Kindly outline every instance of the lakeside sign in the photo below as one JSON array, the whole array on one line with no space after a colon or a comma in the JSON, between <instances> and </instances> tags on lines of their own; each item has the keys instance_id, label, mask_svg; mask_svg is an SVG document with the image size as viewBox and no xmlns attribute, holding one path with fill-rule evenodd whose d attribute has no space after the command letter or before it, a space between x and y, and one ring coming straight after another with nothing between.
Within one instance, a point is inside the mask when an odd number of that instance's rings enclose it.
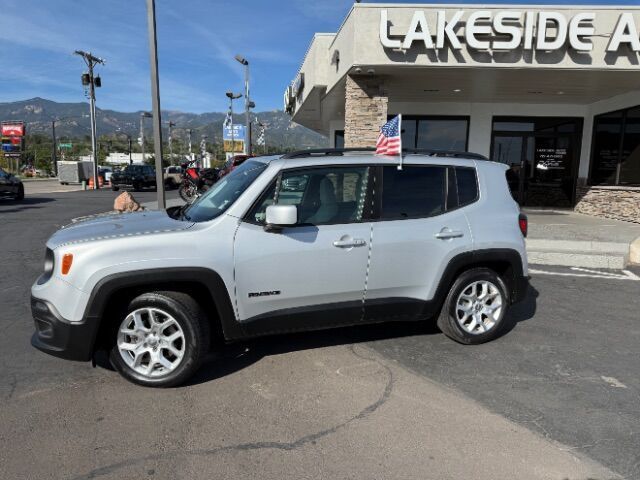
<instances>
[{"instance_id":1,"label":"lakeside sign","mask_svg":"<svg viewBox=\"0 0 640 480\"><path fill-rule=\"evenodd\" d=\"M477 50L493 50L510 51L521 47L526 50L552 51L561 49L568 44L573 49L580 52L589 52L593 50L592 37L603 33L595 31L596 12L579 12L568 19L563 13L551 11L519 11L513 10L495 11L481 10L469 12L465 19L465 10L457 10L448 18L444 10L431 13L432 23L428 22L427 12L420 10L414 11L408 30L402 38L389 35L388 11L384 8L380 13L380 24L379 35L381 44L387 49L408 50L416 43L422 44L425 48L439 50L448 47L454 50L462 50L461 36L469 48ZM617 52L622 46L626 46L634 52L640 52L640 44L639 31L631 12L623 12L619 16L606 48L606 52ZM459 36L457 30L464 27L464 35Z\"/></svg>"}]
</instances>

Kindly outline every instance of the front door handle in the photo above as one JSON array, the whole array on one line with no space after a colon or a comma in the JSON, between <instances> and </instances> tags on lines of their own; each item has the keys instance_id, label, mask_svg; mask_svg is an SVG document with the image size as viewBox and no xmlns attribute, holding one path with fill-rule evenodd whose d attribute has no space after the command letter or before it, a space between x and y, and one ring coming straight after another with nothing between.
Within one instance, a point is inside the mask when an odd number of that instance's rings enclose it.
<instances>
[{"instance_id":1,"label":"front door handle","mask_svg":"<svg viewBox=\"0 0 640 480\"><path fill-rule=\"evenodd\" d=\"M362 239L343 239L332 242L334 246L340 248L349 248L365 246L366 245L366 241Z\"/></svg>"},{"instance_id":2,"label":"front door handle","mask_svg":"<svg viewBox=\"0 0 640 480\"><path fill-rule=\"evenodd\" d=\"M453 231L447 228L444 228L441 232L434 234L435 238L443 240L446 240L456 238L460 238L464 236L464 233L460 231Z\"/></svg>"}]
</instances>

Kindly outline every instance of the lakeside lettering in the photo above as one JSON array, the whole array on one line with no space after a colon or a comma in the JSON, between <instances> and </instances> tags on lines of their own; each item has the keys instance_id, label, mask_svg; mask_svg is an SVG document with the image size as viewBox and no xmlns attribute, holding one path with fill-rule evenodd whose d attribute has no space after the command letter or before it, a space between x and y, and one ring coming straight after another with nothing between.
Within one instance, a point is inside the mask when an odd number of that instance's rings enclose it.
<instances>
[{"instance_id":1,"label":"lakeside lettering","mask_svg":"<svg viewBox=\"0 0 640 480\"><path fill-rule=\"evenodd\" d=\"M567 44L576 51L587 52L594 50L590 38L596 34L594 24L597 13L589 12L578 13L568 19L563 13L548 11L537 12L525 11L499 11L494 13L484 10L471 12L465 22L461 22L466 11L458 10L447 20L445 11L438 11L435 15L435 32L431 32L425 11L419 10L414 12L410 25L404 38L390 38L388 30L388 11L384 8L380 13L380 40L384 48L409 50L415 42L421 42L428 49L444 49L446 44L454 50L461 50L462 46L456 30L464 25L464 40L469 48L480 50L513 50L521 46L526 50L538 50L547 51L558 50ZM606 52L617 52L624 44L635 52L640 52L640 38L632 13L624 12L619 16L606 48ZM498 38L491 39L490 35L497 35Z\"/></svg>"}]
</instances>

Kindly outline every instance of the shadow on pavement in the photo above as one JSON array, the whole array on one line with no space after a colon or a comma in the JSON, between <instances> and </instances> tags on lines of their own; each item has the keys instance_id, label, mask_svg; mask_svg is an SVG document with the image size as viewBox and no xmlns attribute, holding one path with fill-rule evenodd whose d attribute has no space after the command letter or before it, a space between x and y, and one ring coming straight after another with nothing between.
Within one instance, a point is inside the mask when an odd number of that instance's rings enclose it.
<instances>
[{"instance_id":1,"label":"shadow on pavement","mask_svg":"<svg viewBox=\"0 0 640 480\"><path fill-rule=\"evenodd\" d=\"M53 202L57 199L46 197L26 197L22 200L19 201L9 197L0 197L0 213L14 213L26 210L38 208L43 208L40 206L35 206L40 204ZM4 206L13 207L5 209Z\"/></svg>"},{"instance_id":2,"label":"shadow on pavement","mask_svg":"<svg viewBox=\"0 0 640 480\"><path fill-rule=\"evenodd\" d=\"M265 357L297 351L341 345L346 345L413 336L431 336L441 333L434 320L426 322L391 322L284 335L266 337L222 346L219 352L209 357L198 372L186 385L197 385L230 375L252 365ZM525 299L520 303L513 306L509 311L511 321L508 327L501 333L500 337L514 329L518 323L529 320L535 316L538 291L530 286Z\"/></svg>"}]
</instances>

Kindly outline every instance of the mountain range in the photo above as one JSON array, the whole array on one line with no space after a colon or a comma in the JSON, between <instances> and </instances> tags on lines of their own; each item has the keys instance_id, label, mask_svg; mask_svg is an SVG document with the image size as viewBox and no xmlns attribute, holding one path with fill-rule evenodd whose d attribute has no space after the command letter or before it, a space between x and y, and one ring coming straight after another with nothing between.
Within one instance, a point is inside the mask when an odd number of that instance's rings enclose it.
<instances>
[{"instance_id":1,"label":"mountain range","mask_svg":"<svg viewBox=\"0 0 640 480\"><path fill-rule=\"evenodd\" d=\"M79 138L90 134L89 103L61 103L37 97L28 100L0 103L0 121L8 121L19 120L27 123L27 134L51 134L51 120L60 119L56 123L56 134L58 138ZM315 148L328 145L326 137L292 122L287 114L280 110L252 113L252 119L258 118L258 121L267 125L266 140L269 146L289 149L294 148ZM188 128L193 130L193 143L197 144L203 135L208 135L208 141L219 143L222 139L222 127L226 113L216 112L198 114L175 111L161 111L165 130L169 120L175 124L173 137L186 140ZM135 139L139 137L141 112L120 112L96 108L97 130L98 136L125 133L130 135ZM152 134L152 125L148 117L145 121L145 136ZM243 113L234 114L234 123L245 123Z\"/></svg>"}]
</instances>

